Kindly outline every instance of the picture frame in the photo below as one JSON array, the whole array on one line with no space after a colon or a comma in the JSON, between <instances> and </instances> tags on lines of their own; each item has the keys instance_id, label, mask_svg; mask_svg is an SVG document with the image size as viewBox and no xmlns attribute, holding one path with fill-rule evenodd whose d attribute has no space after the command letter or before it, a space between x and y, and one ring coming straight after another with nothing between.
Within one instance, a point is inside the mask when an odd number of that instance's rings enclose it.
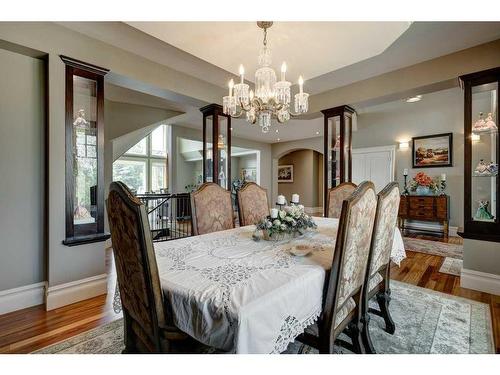
<instances>
[{"instance_id":1,"label":"picture frame","mask_svg":"<svg viewBox=\"0 0 500 375\"><path fill-rule=\"evenodd\" d=\"M282 165L278 166L278 183L292 183L293 181L293 165Z\"/></svg>"},{"instance_id":2,"label":"picture frame","mask_svg":"<svg viewBox=\"0 0 500 375\"><path fill-rule=\"evenodd\" d=\"M412 168L453 167L453 133L442 133L433 135L421 136L412 138Z\"/></svg>"}]
</instances>

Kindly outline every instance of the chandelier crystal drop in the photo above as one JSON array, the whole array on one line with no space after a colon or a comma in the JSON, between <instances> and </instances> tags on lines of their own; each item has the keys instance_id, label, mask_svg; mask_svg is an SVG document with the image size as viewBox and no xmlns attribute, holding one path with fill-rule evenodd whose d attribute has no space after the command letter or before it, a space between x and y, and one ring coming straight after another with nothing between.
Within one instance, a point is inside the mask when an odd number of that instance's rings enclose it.
<instances>
[{"instance_id":1,"label":"chandelier crystal drop","mask_svg":"<svg viewBox=\"0 0 500 375\"><path fill-rule=\"evenodd\" d=\"M263 46L258 57L259 68L255 71L255 93L244 80L245 69L241 64L239 68L240 82L235 84L232 78L229 83L229 94L223 97L223 110L225 114L235 118L245 115L247 121L252 124L258 123L263 133L269 132L273 118L280 123L285 123L292 117L298 116L307 112L309 94L302 91L304 82L300 75L298 82L300 91L294 95L294 111L291 110L291 82L286 81L286 62L282 63L279 82L275 71L271 67L272 59L270 49L267 44L267 29L272 26L272 22L262 21L256 23L264 32Z\"/></svg>"}]
</instances>

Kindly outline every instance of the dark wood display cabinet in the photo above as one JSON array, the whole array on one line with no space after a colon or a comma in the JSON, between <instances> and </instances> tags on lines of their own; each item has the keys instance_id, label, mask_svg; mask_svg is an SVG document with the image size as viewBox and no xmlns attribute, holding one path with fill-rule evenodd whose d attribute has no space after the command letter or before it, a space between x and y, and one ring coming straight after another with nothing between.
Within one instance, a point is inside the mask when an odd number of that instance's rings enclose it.
<instances>
[{"instance_id":1,"label":"dark wood display cabinet","mask_svg":"<svg viewBox=\"0 0 500 375\"><path fill-rule=\"evenodd\" d=\"M61 55L62 60L66 65L65 70L66 82L65 106L66 172L66 237L62 244L73 246L89 243L103 241L109 238L110 234L104 231L104 116L104 76L109 70Z\"/></svg>"},{"instance_id":2,"label":"dark wood display cabinet","mask_svg":"<svg viewBox=\"0 0 500 375\"><path fill-rule=\"evenodd\" d=\"M211 104L199 109L203 115L203 182L214 182L227 190L231 190L231 117L223 113L223 107L217 104Z\"/></svg>"},{"instance_id":3,"label":"dark wood display cabinet","mask_svg":"<svg viewBox=\"0 0 500 375\"><path fill-rule=\"evenodd\" d=\"M352 137L353 117L356 111L351 107L348 104L320 111L324 114L324 176L324 212L327 212L327 198L328 190L339 185L340 183L352 181Z\"/></svg>"},{"instance_id":4,"label":"dark wood display cabinet","mask_svg":"<svg viewBox=\"0 0 500 375\"><path fill-rule=\"evenodd\" d=\"M498 136L498 111L500 76L500 68L488 70L461 76L460 80L464 93L464 229L458 233L463 237L471 239L500 242L500 203L498 199L499 184L498 173L498 161L500 157L500 152Z\"/></svg>"}]
</instances>

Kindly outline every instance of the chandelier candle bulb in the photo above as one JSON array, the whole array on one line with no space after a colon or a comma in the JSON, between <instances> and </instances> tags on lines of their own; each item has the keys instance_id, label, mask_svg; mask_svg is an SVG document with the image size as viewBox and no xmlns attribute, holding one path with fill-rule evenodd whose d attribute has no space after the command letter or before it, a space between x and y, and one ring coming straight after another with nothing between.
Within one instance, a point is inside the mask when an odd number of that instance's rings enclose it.
<instances>
[{"instance_id":1,"label":"chandelier candle bulb","mask_svg":"<svg viewBox=\"0 0 500 375\"><path fill-rule=\"evenodd\" d=\"M239 72L241 79L241 84L245 83L244 82L244 73L245 71L243 65L240 65L239 68Z\"/></svg>"},{"instance_id":2,"label":"chandelier candle bulb","mask_svg":"<svg viewBox=\"0 0 500 375\"><path fill-rule=\"evenodd\" d=\"M285 81L285 76L287 68L286 62L283 62L282 66L281 67L281 81Z\"/></svg>"},{"instance_id":3,"label":"chandelier candle bulb","mask_svg":"<svg viewBox=\"0 0 500 375\"><path fill-rule=\"evenodd\" d=\"M297 204L299 203L299 195L297 194L292 194L291 202Z\"/></svg>"},{"instance_id":4,"label":"chandelier candle bulb","mask_svg":"<svg viewBox=\"0 0 500 375\"><path fill-rule=\"evenodd\" d=\"M229 88L229 97L232 97L232 91L234 84L234 82L232 78L229 82L228 86Z\"/></svg>"},{"instance_id":5,"label":"chandelier candle bulb","mask_svg":"<svg viewBox=\"0 0 500 375\"><path fill-rule=\"evenodd\" d=\"M446 181L446 174L444 173L442 174L441 175L441 181Z\"/></svg>"},{"instance_id":6,"label":"chandelier candle bulb","mask_svg":"<svg viewBox=\"0 0 500 375\"><path fill-rule=\"evenodd\" d=\"M301 95L303 92L303 85L304 81L302 77L303 76L299 76L298 82L299 84L299 91Z\"/></svg>"}]
</instances>

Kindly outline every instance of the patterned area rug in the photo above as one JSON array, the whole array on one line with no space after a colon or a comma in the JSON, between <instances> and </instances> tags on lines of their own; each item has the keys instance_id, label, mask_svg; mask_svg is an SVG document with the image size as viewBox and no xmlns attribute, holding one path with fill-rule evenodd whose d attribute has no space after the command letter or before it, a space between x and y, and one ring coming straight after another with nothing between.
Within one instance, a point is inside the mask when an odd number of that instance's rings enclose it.
<instances>
[{"instance_id":1,"label":"patterned area rug","mask_svg":"<svg viewBox=\"0 0 500 375\"><path fill-rule=\"evenodd\" d=\"M443 262L439 270L439 272L449 274L456 276L460 276L461 275L461 271L463 267L463 260L449 257L446 257Z\"/></svg>"},{"instance_id":2,"label":"patterned area rug","mask_svg":"<svg viewBox=\"0 0 500 375\"><path fill-rule=\"evenodd\" d=\"M427 240L405 237L403 237L404 242L405 246L405 250L418 252L445 257L449 257L459 259L463 259L463 245L453 244Z\"/></svg>"},{"instance_id":3,"label":"patterned area rug","mask_svg":"<svg viewBox=\"0 0 500 375\"><path fill-rule=\"evenodd\" d=\"M396 325L396 331L394 335L390 335L383 330L384 324L382 318L373 315L370 324L370 332L375 348L380 353L494 353L490 311L488 305L467 299L452 296L407 284L391 280L392 298L390 309ZM67 353L78 354L116 354L121 353L123 346L123 332L122 319L121 319L35 352L39 354ZM288 347L284 354L307 353L315 354L315 350L293 341ZM338 348L339 353L346 352L344 349Z\"/></svg>"}]
</instances>

